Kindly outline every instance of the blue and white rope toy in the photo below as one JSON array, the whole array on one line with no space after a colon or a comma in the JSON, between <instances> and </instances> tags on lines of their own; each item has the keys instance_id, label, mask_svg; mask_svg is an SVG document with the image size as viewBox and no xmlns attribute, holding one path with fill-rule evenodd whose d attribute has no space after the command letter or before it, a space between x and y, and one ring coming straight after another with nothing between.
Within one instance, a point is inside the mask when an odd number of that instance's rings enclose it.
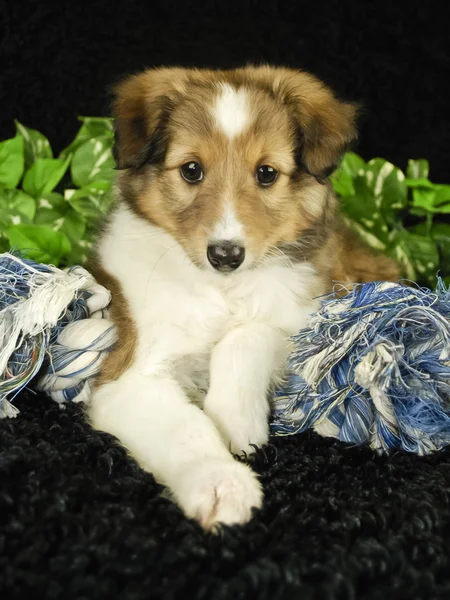
<instances>
[{"instance_id":1,"label":"blue and white rope toy","mask_svg":"<svg viewBox=\"0 0 450 600\"><path fill-rule=\"evenodd\" d=\"M289 435L313 428L320 434L354 444L367 444L380 453L400 449L419 454L427 454L450 445L450 292L439 279L436 291L385 282L356 285L344 298L332 293L323 299L321 309L310 317L308 326L293 338L286 382L273 396L271 431L273 435ZM20 390L32 383L35 388L46 392L59 403L88 401L93 377L98 373L103 359L113 346L116 339L115 325L108 319L109 292L97 283L85 269L76 266L67 271L29 261L7 253L0 256L0 416L16 416L18 410L11 402Z\"/></svg>"},{"instance_id":2,"label":"blue and white rope toy","mask_svg":"<svg viewBox=\"0 0 450 600\"><path fill-rule=\"evenodd\" d=\"M79 266L73 267L66 272L52 266L36 263L7 253L0 255L0 417L17 415L18 410L10 401L36 377L34 388L47 392L55 401L62 403L69 401L81 402L89 399L92 377L99 371L102 360L111 349L116 339L116 331L113 322L107 319L107 307L111 301L110 293L96 282L86 270Z\"/></svg>"},{"instance_id":3,"label":"blue and white rope toy","mask_svg":"<svg viewBox=\"0 0 450 600\"><path fill-rule=\"evenodd\" d=\"M289 359L289 375L284 388L277 393L273 403L272 432L277 435L299 433L311 427L321 434L354 444L369 444L375 451L386 452L392 449L401 449L422 455L441 449L450 444L450 292L439 279L436 291L386 282L380 282L357 285L342 299L333 294L323 299L321 310L310 317L308 327L293 338L293 349Z\"/></svg>"}]
</instances>

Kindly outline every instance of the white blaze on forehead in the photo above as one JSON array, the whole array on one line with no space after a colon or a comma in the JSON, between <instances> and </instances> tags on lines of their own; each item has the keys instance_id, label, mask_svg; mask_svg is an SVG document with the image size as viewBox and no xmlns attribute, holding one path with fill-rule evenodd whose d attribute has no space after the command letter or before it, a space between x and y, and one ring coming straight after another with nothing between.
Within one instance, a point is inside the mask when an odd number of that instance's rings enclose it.
<instances>
[{"instance_id":1,"label":"white blaze on forehead","mask_svg":"<svg viewBox=\"0 0 450 600\"><path fill-rule=\"evenodd\" d=\"M250 125L251 117L248 95L244 88L235 89L230 84L220 84L219 93L213 108L213 116L217 124L230 140L242 132Z\"/></svg>"},{"instance_id":2,"label":"white blaze on forehead","mask_svg":"<svg viewBox=\"0 0 450 600\"><path fill-rule=\"evenodd\" d=\"M242 224L238 219L232 205L229 203L225 205L224 210L219 222L216 225L212 233L212 240L217 241L223 240L224 241L244 241L244 228Z\"/></svg>"}]
</instances>

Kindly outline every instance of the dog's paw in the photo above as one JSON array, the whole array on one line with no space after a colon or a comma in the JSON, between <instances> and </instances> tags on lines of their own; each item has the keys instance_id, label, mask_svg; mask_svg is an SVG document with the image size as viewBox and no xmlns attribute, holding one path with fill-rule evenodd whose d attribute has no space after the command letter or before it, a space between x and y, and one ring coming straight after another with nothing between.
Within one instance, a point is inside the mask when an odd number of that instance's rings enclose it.
<instances>
[{"instance_id":1,"label":"dog's paw","mask_svg":"<svg viewBox=\"0 0 450 600\"><path fill-rule=\"evenodd\" d=\"M205 412L215 425L228 449L234 454L240 455L245 454L251 454L254 450L254 446L261 447L268 443L269 435L268 403L265 397L258 401L242 400L232 403L208 393L204 408Z\"/></svg>"},{"instance_id":2,"label":"dog's paw","mask_svg":"<svg viewBox=\"0 0 450 600\"><path fill-rule=\"evenodd\" d=\"M196 519L205 530L217 530L221 524L226 525L244 524L251 519L253 510L261 507L263 496L262 489L253 471L246 465L237 462L231 459L213 460L209 459L195 463L183 471L173 491L176 501L188 517Z\"/></svg>"},{"instance_id":3,"label":"dog's paw","mask_svg":"<svg viewBox=\"0 0 450 600\"><path fill-rule=\"evenodd\" d=\"M244 423L240 423L238 419L229 426L224 434L225 442L233 454L240 455L244 454L249 455L254 452L256 446L261 447L267 444L269 439L269 428L268 419L263 420L257 420L249 427Z\"/></svg>"},{"instance_id":4,"label":"dog's paw","mask_svg":"<svg viewBox=\"0 0 450 600\"><path fill-rule=\"evenodd\" d=\"M267 415L262 411L257 415L255 410L251 415L247 415L243 412L233 411L227 412L219 411L215 411L212 406L205 407L206 413L213 422L218 430L226 446L233 454L242 455L243 453L248 455L254 452L254 446L261 447L268 443L269 435L269 424Z\"/></svg>"}]
</instances>

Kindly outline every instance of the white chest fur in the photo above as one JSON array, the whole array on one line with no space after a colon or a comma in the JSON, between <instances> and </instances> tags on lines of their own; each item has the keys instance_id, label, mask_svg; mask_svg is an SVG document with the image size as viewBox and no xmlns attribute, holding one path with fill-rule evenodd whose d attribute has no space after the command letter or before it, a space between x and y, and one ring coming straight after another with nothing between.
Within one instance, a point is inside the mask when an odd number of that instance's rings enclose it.
<instances>
[{"instance_id":1,"label":"white chest fur","mask_svg":"<svg viewBox=\"0 0 450 600\"><path fill-rule=\"evenodd\" d=\"M313 290L317 290L317 278L310 264L288 265L273 261L253 270L227 275L201 270L192 263L181 246L168 234L138 217L125 207L120 207L113 216L109 226L99 245L99 257L103 267L118 279L137 327L138 335L137 359L142 373L153 374L177 370L177 376L188 387L195 381L200 381L202 371L207 371L208 357L213 347L228 331L251 321L263 323L281 331L288 337L305 325L307 316L317 308L317 302L312 299Z\"/></svg>"}]
</instances>

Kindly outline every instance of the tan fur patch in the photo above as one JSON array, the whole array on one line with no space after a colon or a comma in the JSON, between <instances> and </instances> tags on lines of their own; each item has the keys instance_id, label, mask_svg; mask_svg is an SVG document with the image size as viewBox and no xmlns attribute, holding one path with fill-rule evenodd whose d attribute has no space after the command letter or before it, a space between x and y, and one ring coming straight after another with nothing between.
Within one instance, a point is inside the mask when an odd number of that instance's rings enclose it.
<instances>
[{"instance_id":1,"label":"tan fur patch","mask_svg":"<svg viewBox=\"0 0 450 600\"><path fill-rule=\"evenodd\" d=\"M338 281L352 283L362 283L379 280L394 281L398 281L400 277L400 272L399 267L395 261L379 253L372 251L364 244L350 231L343 227L343 230L338 238L335 250L337 253L337 258L332 275L333 280Z\"/></svg>"},{"instance_id":2,"label":"tan fur patch","mask_svg":"<svg viewBox=\"0 0 450 600\"><path fill-rule=\"evenodd\" d=\"M117 279L100 266L97 260L92 259L88 268L98 282L111 292L112 298L110 306L110 311L111 317L118 329L118 339L114 348L107 356L102 365L100 373L95 382L96 386L118 379L120 375L126 371L132 363L134 359L137 342L137 333L135 324L130 315L129 308L121 287Z\"/></svg>"}]
</instances>

